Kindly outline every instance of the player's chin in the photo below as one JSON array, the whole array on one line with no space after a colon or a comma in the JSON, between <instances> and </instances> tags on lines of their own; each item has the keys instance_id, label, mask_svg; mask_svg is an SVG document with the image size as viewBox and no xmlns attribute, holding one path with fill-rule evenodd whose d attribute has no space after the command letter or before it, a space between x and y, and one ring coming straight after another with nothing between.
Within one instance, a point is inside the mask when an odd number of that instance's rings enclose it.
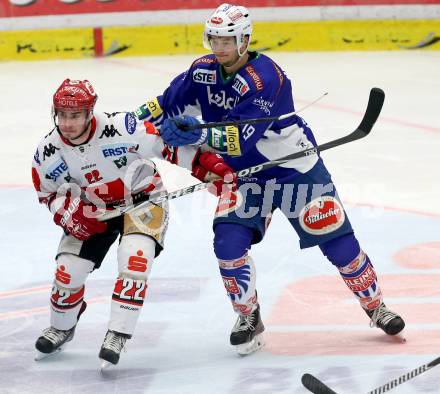
<instances>
[{"instance_id":1,"label":"player's chin","mask_svg":"<svg viewBox=\"0 0 440 394\"><path fill-rule=\"evenodd\" d=\"M62 131L61 133L63 137L67 139L68 140L73 140L81 134L75 131L69 132L71 131Z\"/></svg>"},{"instance_id":2,"label":"player's chin","mask_svg":"<svg viewBox=\"0 0 440 394\"><path fill-rule=\"evenodd\" d=\"M231 62L231 60L230 56L222 54L215 54L215 55L217 62L223 65L226 65Z\"/></svg>"},{"instance_id":3,"label":"player's chin","mask_svg":"<svg viewBox=\"0 0 440 394\"><path fill-rule=\"evenodd\" d=\"M229 57L218 57L217 59L218 63L222 65L222 66L229 67L235 64L235 62Z\"/></svg>"}]
</instances>

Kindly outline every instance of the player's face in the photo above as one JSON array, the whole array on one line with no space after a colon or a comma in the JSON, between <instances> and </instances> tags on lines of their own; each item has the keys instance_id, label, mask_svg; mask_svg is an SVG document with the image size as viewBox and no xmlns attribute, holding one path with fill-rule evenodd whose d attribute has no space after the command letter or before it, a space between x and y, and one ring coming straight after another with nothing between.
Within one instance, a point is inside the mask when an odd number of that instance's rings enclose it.
<instances>
[{"instance_id":1,"label":"player's face","mask_svg":"<svg viewBox=\"0 0 440 394\"><path fill-rule=\"evenodd\" d=\"M239 57L238 52L237 45L235 37L230 37L212 36L208 39L213 53L216 57L217 61L221 64L225 66L231 65L236 63Z\"/></svg>"},{"instance_id":2,"label":"player's face","mask_svg":"<svg viewBox=\"0 0 440 394\"><path fill-rule=\"evenodd\" d=\"M69 111L57 110L57 121L59 129L63 137L69 140L74 140L83 134L85 130L88 126L88 110L73 111Z\"/></svg>"}]
</instances>

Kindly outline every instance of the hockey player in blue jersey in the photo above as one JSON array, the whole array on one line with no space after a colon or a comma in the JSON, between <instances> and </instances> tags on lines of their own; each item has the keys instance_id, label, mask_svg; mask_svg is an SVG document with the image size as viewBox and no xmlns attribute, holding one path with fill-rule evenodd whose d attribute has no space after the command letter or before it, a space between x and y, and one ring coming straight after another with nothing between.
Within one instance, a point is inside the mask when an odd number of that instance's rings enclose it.
<instances>
[{"instance_id":1,"label":"hockey player in blue jersey","mask_svg":"<svg viewBox=\"0 0 440 394\"><path fill-rule=\"evenodd\" d=\"M222 4L205 23L204 44L213 53L195 60L187 71L176 77L162 95L148 102L137 111L138 116L153 122L161 127L161 136L170 146L200 145L202 150L219 153L224 161L211 153L201 153L194 164L194 173L205 182L207 172L216 169L217 175L231 168L236 171L316 146L313 134L305 121L297 115L281 121L187 131L185 127L200 123L195 116L200 115L204 122L247 119L281 115L294 111L291 82L279 66L267 56L248 50L252 29L249 13L245 7ZM214 233L214 249L227 293L238 316L230 336L230 341L242 355L252 352L264 344L261 334L264 328L260 313L255 281L256 273L250 250L252 245L261 241L275 209L279 209L284 213L299 236L301 249L316 246L339 271L345 283L357 298L374 326L381 328L386 334L395 335L402 331L405 325L403 319L385 306L375 270L369 258L360 246L325 165L319 155L311 155L255 174L251 179L239 179L228 187L220 197L213 225Z\"/></svg>"}]
</instances>

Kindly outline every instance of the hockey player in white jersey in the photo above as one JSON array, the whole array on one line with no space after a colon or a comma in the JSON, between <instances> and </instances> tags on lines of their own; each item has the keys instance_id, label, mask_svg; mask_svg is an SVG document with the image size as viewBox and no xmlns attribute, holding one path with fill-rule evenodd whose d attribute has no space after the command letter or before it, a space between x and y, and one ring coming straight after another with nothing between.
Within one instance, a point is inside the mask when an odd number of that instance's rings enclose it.
<instances>
[{"instance_id":1,"label":"hockey player in white jersey","mask_svg":"<svg viewBox=\"0 0 440 394\"><path fill-rule=\"evenodd\" d=\"M54 222L64 230L56 255L56 271L50 298L50 325L36 341L37 359L61 350L66 343L72 340L79 317L85 310L87 305L84 299L86 278L92 271L100 266L112 243L119 237L117 256L119 273L113 290L109 325L99 354L104 366L118 363L121 351L127 340L132 336L145 298L148 277L154 261L161 251L168 220L167 204L150 206L132 215L126 214L102 223L97 218L98 212L129 202L132 196L140 196L163 189L160 175L150 158L162 158L179 165L197 170L198 159L207 157L192 147L173 149L164 144L157 129L150 123L139 119L132 112L108 113L93 113L97 96L89 81L74 81L66 79L57 90L53 97L53 107L54 129L42 139L34 156L32 167L32 178L40 202L46 204L53 215ZM227 166L222 167L222 159L210 153L214 172L228 170Z\"/></svg>"}]
</instances>

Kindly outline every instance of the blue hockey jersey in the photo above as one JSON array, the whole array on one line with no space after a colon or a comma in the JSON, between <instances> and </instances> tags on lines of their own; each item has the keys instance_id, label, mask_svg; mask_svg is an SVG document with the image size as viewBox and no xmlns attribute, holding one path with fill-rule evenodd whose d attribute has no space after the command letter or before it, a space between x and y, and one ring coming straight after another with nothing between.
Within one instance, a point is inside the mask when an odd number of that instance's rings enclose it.
<instances>
[{"instance_id":1,"label":"blue hockey jersey","mask_svg":"<svg viewBox=\"0 0 440 394\"><path fill-rule=\"evenodd\" d=\"M249 62L236 73L227 76L213 54L204 56L194 61L189 69L175 78L161 96L149 101L136 111L137 115L152 122L159 128L165 118L184 114L201 117L204 122L258 118L281 115L295 111L290 80L276 63L268 57L260 53L250 52ZM281 121L209 130L208 137L209 149L222 154L225 160L234 170L238 170L282 157L315 146L316 142L311 131L303 119L297 115ZM310 170L319 158L315 154L254 174L259 180L264 181L275 178L279 181Z\"/></svg>"}]
</instances>

